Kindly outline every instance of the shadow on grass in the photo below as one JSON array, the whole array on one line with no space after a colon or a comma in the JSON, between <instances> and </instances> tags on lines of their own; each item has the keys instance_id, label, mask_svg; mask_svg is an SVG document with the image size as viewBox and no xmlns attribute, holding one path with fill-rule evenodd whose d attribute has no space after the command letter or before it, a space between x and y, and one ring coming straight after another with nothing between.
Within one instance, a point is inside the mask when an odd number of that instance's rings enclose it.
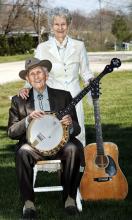
<instances>
[{"instance_id":1,"label":"shadow on grass","mask_svg":"<svg viewBox=\"0 0 132 220\"><path fill-rule=\"evenodd\" d=\"M14 144L9 144L5 146L4 144L4 148L0 148L0 154L12 154L10 153L14 154Z\"/></svg>"},{"instance_id":2,"label":"shadow on grass","mask_svg":"<svg viewBox=\"0 0 132 220\"><path fill-rule=\"evenodd\" d=\"M35 194L36 198L35 202L38 212L39 219L53 220L58 220L65 219L70 220L75 219L104 220L118 219L123 220L131 220L132 200L132 179L131 175L132 165L131 161L132 155L131 139L132 129L131 127L123 128L119 126L115 125L103 125L103 137L104 141L114 142L118 146L119 152L119 164L121 168L127 179L129 186L129 191L128 195L126 199L122 201L109 201L83 202L83 213L82 213L75 217L69 217L65 214L63 205L62 201L61 192L37 193ZM5 150L7 153L2 153L2 149L0 155L0 220L8 219L15 220L20 219L22 208L21 198L20 198L16 176L14 158L13 150L15 145L10 143L5 146ZM95 131L94 126L90 125L86 125L87 143L95 143ZM47 177L47 175L40 176L40 186L43 181L47 183L48 179L50 183L55 182L54 178L53 176ZM9 150L13 153L8 153ZM3 132L5 129L3 126Z\"/></svg>"},{"instance_id":3,"label":"shadow on grass","mask_svg":"<svg viewBox=\"0 0 132 220\"><path fill-rule=\"evenodd\" d=\"M68 220L81 220L79 219L88 220L86 219L93 220L109 220L113 219L118 220L123 220L128 219L126 220L131 220L131 207L132 209L131 201L126 200L122 201L109 201L83 202L83 212L74 217L70 217L65 213L64 208L62 201L61 192L50 192L48 193L36 193L35 196L36 198L35 203L37 210L38 216L38 220L63 220L61 219ZM0 186L1 184L0 193L0 219L3 220L20 220L22 211L22 206L16 180L15 169L11 167L1 168L0 171L2 177L0 180ZM49 180L52 181L52 179Z\"/></svg>"},{"instance_id":4,"label":"shadow on grass","mask_svg":"<svg viewBox=\"0 0 132 220\"><path fill-rule=\"evenodd\" d=\"M8 219L15 219L13 220L19 219L20 215L20 209L19 194L17 185L16 174L14 164L14 156L9 154L1 154L0 157L0 218L1 220Z\"/></svg>"},{"instance_id":5,"label":"shadow on grass","mask_svg":"<svg viewBox=\"0 0 132 220\"><path fill-rule=\"evenodd\" d=\"M7 131L7 126L0 126L0 131Z\"/></svg>"},{"instance_id":6,"label":"shadow on grass","mask_svg":"<svg viewBox=\"0 0 132 220\"><path fill-rule=\"evenodd\" d=\"M115 143L118 147L121 158L124 159L124 163L125 161L127 166L128 162L132 157L132 127L121 127L118 125L108 124L110 125L102 125L102 131L103 141L106 142L111 142ZM96 136L95 129L93 125L86 125L86 140L87 144L91 143L95 143L96 141ZM131 164L132 163L128 164L131 165Z\"/></svg>"},{"instance_id":7,"label":"shadow on grass","mask_svg":"<svg viewBox=\"0 0 132 220\"><path fill-rule=\"evenodd\" d=\"M132 127L121 127L120 125L110 124L107 125L103 124L102 127L102 134L104 141L115 141L115 143L119 144L126 143L124 144L129 145L131 144L132 146ZM94 125L87 125L87 124L85 125L86 131L86 139L87 143L90 143L95 142L95 130ZM131 152L132 154L132 151Z\"/></svg>"}]
</instances>

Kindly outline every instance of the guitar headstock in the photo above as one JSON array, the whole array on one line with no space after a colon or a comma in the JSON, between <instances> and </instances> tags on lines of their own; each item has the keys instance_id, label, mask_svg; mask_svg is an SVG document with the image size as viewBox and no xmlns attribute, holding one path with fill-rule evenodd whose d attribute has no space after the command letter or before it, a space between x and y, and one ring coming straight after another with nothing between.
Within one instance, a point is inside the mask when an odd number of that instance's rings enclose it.
<instances>
[{"instance_id":1,"label":"guitar headstock","mask_svg":"<svg viewBox=\"0 0 132 220\"><path fill-rule=\"evenodd\" d=\"M90 84L91 94L92 98L94 99L98 99L100 94L100 91L99 82L95 80L96 81L94 81Z\"/></svg>"}]
</instances>

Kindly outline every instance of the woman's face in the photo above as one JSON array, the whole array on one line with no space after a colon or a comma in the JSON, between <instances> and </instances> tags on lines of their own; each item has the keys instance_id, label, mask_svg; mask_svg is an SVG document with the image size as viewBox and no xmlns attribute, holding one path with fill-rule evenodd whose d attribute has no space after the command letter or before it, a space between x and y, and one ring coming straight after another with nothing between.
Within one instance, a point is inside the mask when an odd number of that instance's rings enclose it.
<instances>
[{"instance_id":1,"label":"woman's face","mask_svg":"<svg viewBox=\"0 0 132 220\"><path fill-rule=\"evenodd\" d=\"M68 25L66 19L66 18L59 16L55 16L53 22L53 26L52 26L55 37L59 42L62 42L66 36L68 31Z\"/></svg>"}]
</instances>

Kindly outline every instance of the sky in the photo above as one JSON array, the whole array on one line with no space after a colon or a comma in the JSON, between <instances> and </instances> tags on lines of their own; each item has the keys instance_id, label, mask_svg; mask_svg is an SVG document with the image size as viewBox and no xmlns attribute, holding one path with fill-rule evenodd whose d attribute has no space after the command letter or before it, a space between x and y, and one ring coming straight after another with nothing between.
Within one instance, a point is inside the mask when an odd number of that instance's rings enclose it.
<instances>
[{"instance_id":1,"label":"sky","mask_svg":"<svg viewBox=\"0 0 132 220\"><path fill-rule=\"evenodd\" d=\"M111 9L120 10L118 9L123 9L124 11L128 9L128 3L132 3L132 0L48 0L49 4L53 6L54 7L58 7L62 6L66 8L67 8L72 11L77 10L79 10L86 14L91 13L92 11L100 9L100 5L99 2L101 2L101 6L102 8L107 6L107 8Z\"/></svg>"},{"instance_id":2,"label":"sky","mask_svg":"<svg viewBox=\"0 0 132 220\"><path fill-rule=\"evenodd\" d=\"M70 10L78 10L82 11L86 13L88 12L88 13L93 10L94 10L96 9L94 8L99 9L99 5L98 0L90 0L92 1L86 0L48 0L49 4L51 2L53 2L54 6L55 7L62 6L69 9Z\"/></svg>"}]
</instances>

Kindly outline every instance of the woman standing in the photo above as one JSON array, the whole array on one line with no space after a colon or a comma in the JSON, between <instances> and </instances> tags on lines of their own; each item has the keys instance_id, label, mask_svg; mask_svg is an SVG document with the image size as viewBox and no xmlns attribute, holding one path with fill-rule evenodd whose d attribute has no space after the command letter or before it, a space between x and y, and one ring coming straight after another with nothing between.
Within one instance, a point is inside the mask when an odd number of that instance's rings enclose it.
<instances>
[{"instance_id":1,"label":"woman standing","mask_svg":"<svg viewBox=\"0 0 132 220\"><path fill-rule=\"evenodd\" d=\"M47 82L48 86L59 89L70 91L73 98L81 91L79 77L80 76L85 84L88 84L89 80L93 78L93 74L89 70L88 60L86 50L83 42L78 40L74 40L67 35L68 33L69 26L71 22L71 16L68 10L64 8L55 8L53 13L51 25L52 25L52 29L54 36L49 39L48 41L40 43L37 48L35 53L35 57L41 60L46 59L51 61L52 65L52 69L49 75L49 78ZM81 133L77 137L82 143L85 147L85 135L84 118L84 114L82 100L76 105L76 109L79 123L81 127Z\"/></svg>"}]
</instances>

